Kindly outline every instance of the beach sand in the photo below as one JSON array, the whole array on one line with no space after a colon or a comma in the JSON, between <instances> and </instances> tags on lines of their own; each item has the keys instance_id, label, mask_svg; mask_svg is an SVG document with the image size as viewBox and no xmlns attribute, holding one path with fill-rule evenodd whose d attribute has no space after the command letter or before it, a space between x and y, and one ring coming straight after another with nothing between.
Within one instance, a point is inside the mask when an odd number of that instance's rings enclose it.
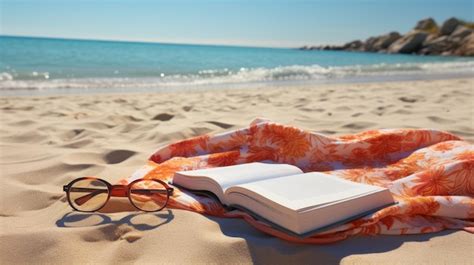
<instances>
[{"instance_id":1,"label":"beach sand","mask_svg":"<svg viewBox=\"0 0 474 265\"><path fill-rule=\"evenodd\" d=\"M100 213L92 215L73 212L66 201L62 186L77 177L96 175L113 182L130 174L145 163L150 154L162 144L210 132L218 132L246 126L256 117L264 117L281 123L290 124L330 135L353 133L370 129L403 127L418 128L425 127L449 131L474 143L474 79L442 80L346 84L269 88L258 88L146 94L107 94L68 96L0 97L0 157L1 169L0 204L0 264L40 263L59 264L103 263L107 264L136 263L255 263L277 264L281 263L404 264L471 264L474 259L474 236L464 231L450 231L421 235L358 237L328 245L302 245L292 244L263 234L241 220L206 217L195 213L172 209L153 214L136 213L126 200L112 200Z\"/></svg>"}]
</instances>

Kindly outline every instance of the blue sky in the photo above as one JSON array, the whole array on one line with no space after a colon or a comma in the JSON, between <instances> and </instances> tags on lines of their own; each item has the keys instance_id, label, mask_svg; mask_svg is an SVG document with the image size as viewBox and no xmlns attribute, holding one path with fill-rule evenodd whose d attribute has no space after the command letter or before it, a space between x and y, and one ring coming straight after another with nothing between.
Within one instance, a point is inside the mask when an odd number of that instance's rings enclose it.
<instances>
[{"instance_id":1,"label":"blue sky","mask_svg":"<svg viewBox=\"0 0 474 265\"><path fill-rule=\"evenodd\" d=\"M164 42L284 47L293 47L308 44L338 44L396 30L403 33L409 31L420 18L433 17L438 23L453 16L473 21L473 0L337 0L272 0L166 0L0 0L0 34L5 35L40 36L91 39L101 39Z\"/></svg>"}]
</instances>

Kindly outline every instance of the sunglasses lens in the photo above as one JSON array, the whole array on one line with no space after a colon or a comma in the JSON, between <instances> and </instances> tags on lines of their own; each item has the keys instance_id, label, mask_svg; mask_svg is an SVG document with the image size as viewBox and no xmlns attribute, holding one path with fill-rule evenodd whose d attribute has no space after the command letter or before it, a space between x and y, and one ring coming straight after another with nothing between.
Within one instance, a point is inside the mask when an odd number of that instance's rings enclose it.
<instances>
[{"instance_id":1,"label":"sunglasses lens","mask_svg":"<svg viewBox=\"0 0 474 265\"><path fill-rule=\"evenodd\" d=\"M130 188L130 199L133 205L134 205L139 209L143 211L157 211L161 209L166 206L169 197L168 192L165 186L157 181L151 180L142 180L134 183Z\"/></svg>"},{"instance_id":2,"label":"sunglasses lens","mask_svg":"<svg viewBox=\"0 0 474 265\"><path fill-rule=\"evenodd\" d=\"M69 199L74 208L81 211L95 211L99 209L104 206L108 199L109 190L107 184L103 181L95 179L83 179L73 183L69 190Z\"/></svg>"}]
</instances>

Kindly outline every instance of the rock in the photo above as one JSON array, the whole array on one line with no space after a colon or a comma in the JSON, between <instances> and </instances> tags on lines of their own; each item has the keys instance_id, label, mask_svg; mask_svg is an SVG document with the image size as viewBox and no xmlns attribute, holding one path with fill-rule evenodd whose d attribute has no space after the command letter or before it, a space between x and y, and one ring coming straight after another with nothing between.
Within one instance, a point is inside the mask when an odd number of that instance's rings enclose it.
<instances>
[{"instance_id":1,"label":"rock","mask_svg":"<svg viewBox=\"0 0 474 265\"><path fill-rule=\"evenodd\" d=\"M366 51L375 51L375 49L373 47L376 41L377 41L377 37L372 37L368 38L365 42L363 46L363 50Z\"/></svg>"},{"instance_id":2,"label":"rock","mask_svg":"<svg viewBox=\"0 0 474 265\"><path fill-rule=\"evenodd\" d=\"M463 42L460 47L456 50L455 50L453 54L455 55L464 56L474 56L474 34L470 34L470 35L463 39Z\"/></svg>"},{"instance_id":3,"label":"rock","mask_svg":"<svg viewBox=\"0 0 474 265\"><path fill-rule=\"evenodd\" d=\"M427 33L418 31L412 31L399 39L390 45L387 50L390 53L413 53L417 51L421 48L423 43L427 37L428 35Z\"/></svg>"},{"instance_id":4,"label":"rock","mask_svg":"<svg viewBox=\"0 0 474 265\"><path fill-rule=\"evenodd\" d=\"M366 51L376 52L387 49L392 43L401 38L401 35L397 32L390 32L389 34L368 38L363 46L363 50Z\"/></svg>"},{"instance_id":5,"label":"rock","mask_svg":"<svg viewBox=\"0 0 474 265\"><path fill-rule=\"evenodd\" d=\"M425 40L424 43L430 42L431 41L439 37L439 35L435 34L429 34Z\"/></svg>"},{"instance_id":6,"label":"rock","mask_svg":"<svg viewBox=\"0 0 474 265\"><path fill-rule=\"evenodd\" d=\"M453 17L447 20L439 28L434 19L428 18L418 21L414 29L406 34L401 36L398 32L391 32L387 34L368 38L365 42L357 40L347 43L342 46L335 45L315 46L304 46L299 49L304 50L335 50L358 51L377 52L400 53L413 53L431 55L460 55L473 56L473 52L474 31L473 27L474 23L460 20Z\"/></svg>"},{"instance_id":7,"label":"rock","mask_svg":"<svg viewBox=\"0 0 474 265\"><path fill-rule=\"evenodd\" d=\"M457 27L463 23L459 20L453 17L445 21L441 27L440 32L441 35L449 35L454 32Z\"/></svg>"},{"instance_id":8,"label":"rock","mask_svg":"<svg viewBox=\"0 0 474 265\"><path fill-rule=\"evenodd\" d=\"M432 44L433 44L445 42L449 40L449 36L442 36L438 37L429 41L428 40L423 43L426 43L427 45Z\"/></svg>"},{"instance_id":9,"label":"rock","mask_svg":"<svg viewBox=\"0 0 474 265\"><path fill-rule=\"evenodd\" d=\"M474 31L474 30L468 28L463 25L458 25L455 30L451 33L450 37L454 39L454 38L458 38L463 39L467 36L473 33Z\"/></svg>"},{"instance_id":10,"label":"rock","mask_svg":"<svg viewBox=\"0 0 474 265\"><path fill-rule=\"evenodd\" d=\"M345 44L342 48L345 50L354 51L360 51L363 45L363 42L359 40L356 40Z\"/></svg>"},{"instance_id":11,"label":"rock","mask_svg":"<svg viewBox=\"0 0 474 265\"><path fill-rule=\"evenodd\" d=\"M343 50L343 46L331 45L327 45L320 48L322 50Z\"/></svg>"},{"instance_id":12,"label":"rock","mask_svg":"<svg viewBox=\"0 0 474 265\"><path fill-rule=\"evenodd\" d=\"M441 54L446 51L449 50L453 49L455 45L455 42L451 41L449 37L450 36L443 36L436 38L432 39L428 39L428 38L423 42L422 46L423 46L421 50L419 52L420 54L431 55Z\"/></svg>"},{"instance_id":13,"label":"rock","mask_svg":"<svg viewBox=\"0 0 474 265\"><path fill-rule=\"evenodd\" d=\"M445 51L440 54L443 56L450 56L454 54L450 51Z\"/></svg>"},{"instance_id":14,"label":"rock","mask_svg":"<svg viewBox=\"0 0 474 265\"><path fill-rule=\"evenodd\" d=\"M380 36L375 42L373 45L373 49L374 49L377 51L379 51L387 49L389 46L402 37L398 32L390 32L389 34Z\"/></svg>"},{"instance_id":15,"label":"rock","mask_svg":"<svg viewBox=\"0 0 474 265\"><path fill-rule=\"evenodd\" d=\"M428 18L418 21L418 22L414 29L416 30L428 32L433 33L437 31L438 31L438 26L434 19L430 18Z\"/></svg>"},{"instance_id":16,"label":"rock","mask_svg":"<svg viewBox=\"0 0 474 265\"><path fill-rule=\"evenodd\" d=\"M439 36L441 37L432 38L431 35L425 40L423 44L423 48L419 52L420 54L433 55L451 55L456 54L456 52L463 44L463 39L472 34L473 30L470 29L462 25L459 25L454 32L449 35ZM460 51L461 54L465 51Z\"/></svg>"},{"instance_id":17,"label":"rock","mask_svg":"<svg viewBox=\"0 0 474 265\"><path fill-rule=\"evenodd\" d=\"M316 50L320 49L319 47L315 46L303 46L297 49L302 50Z\"/></svg>"}]
</instances>

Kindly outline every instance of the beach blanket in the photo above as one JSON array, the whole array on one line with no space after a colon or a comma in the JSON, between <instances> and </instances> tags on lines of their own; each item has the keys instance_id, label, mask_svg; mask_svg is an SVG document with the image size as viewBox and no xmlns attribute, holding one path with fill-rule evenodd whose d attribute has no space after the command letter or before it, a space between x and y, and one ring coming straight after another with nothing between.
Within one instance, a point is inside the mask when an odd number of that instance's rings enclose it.
<instances>
[{"instance_id":1,"label":"beach blanket","mask_svg":"<svg viewBox=\"0 0 474 265\"><path fill-rule=\"evenodd\" d=\"M435 232L446 229L463 229L474 234L474 145L464 141L450 133L427 129L394 129L372 130L356 134L332 137L309 131L264 120L256 120L249 127L213 135L204 135L184 140L161 147L150 158L146 165L139 169L130 177L121 181L123 185L138 178L150 178L171 181L176 171L226 166L237 164L268 160L296 165L306 172L316 171L357 182L366 183L389 188L398 203L356 220L308 238L297 238L275 229L245 213L237 210L228 211L218 202L208 197L197 195L184 190L176 189L167 207L188 210L208 215L233 218L242 218L257 229L273 236L289 241L301 243L327 243L342 240L351 236L385 234L397 235Z\"/></svg>"}]
</instances>

